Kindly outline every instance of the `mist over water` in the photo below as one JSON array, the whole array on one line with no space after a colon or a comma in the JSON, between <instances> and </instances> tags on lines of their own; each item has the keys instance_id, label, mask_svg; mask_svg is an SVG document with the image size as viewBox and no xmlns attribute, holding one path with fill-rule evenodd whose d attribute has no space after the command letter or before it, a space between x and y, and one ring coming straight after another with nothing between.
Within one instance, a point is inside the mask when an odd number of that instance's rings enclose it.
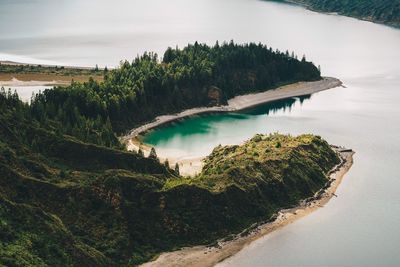
<instances>
[{"instance_id":1,"label":"mist over water","mask_svg":"<svg viewBox=\"0 0 400 267\"><path fill-rule=\"evenodd\" d=\"M212 44L216 41L261 42L278 49L293 51L300 57L304 54L322 68L323 75L340 78L346 86L314 94L310 99L274 103L241 113L200 116L158 129L145 137L146 141L155 145L158 151L190 155L207 155L215 145L240 143L258 133L280 132L293 134L312 133L320 135L331 143L352 148L356 151L354 165L337 191L338 198L333 198L325 207L286 227L253 243L235 256L222 263L221 266L298 266L302 267L337 266L400 266L400 256L398 252L400 211L400 104L400 31L389 27L339 16L314 13L295 6L255 0L149 0L143 1L121 0L112 1L98 0L45 0L25 1L0 0L0 59L31 59L36 62L47 61L59 64L92 66L99 65L116 66L120 59L131 59L146 50L161 53L169 46L182 45L196 41Z\"/></svg>"}]
</instances>

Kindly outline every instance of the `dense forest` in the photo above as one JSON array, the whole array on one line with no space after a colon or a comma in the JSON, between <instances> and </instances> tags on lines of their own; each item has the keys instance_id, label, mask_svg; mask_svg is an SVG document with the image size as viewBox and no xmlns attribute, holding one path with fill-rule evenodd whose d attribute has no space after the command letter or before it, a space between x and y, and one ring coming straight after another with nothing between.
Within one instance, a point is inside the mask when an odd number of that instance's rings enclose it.
<instances>
[{"instance_id":1,"label":"dense forest","mask_svg":"<svg viewBox=\"0 0 400 267\"><path fill-rule=\"evenodd\" d=\"M0 94L0 266L133 266L151 259L159 253L188 245L215 244L216 239L238 233L255 223L271 219L279 209L296 205L300 200L311 196L327 183L327 171L338 162L338 157L328 144L319 137L308 135L294 137L278 135L264 136L258 135L242 146L217 147L207 159L205 168L201 176L185 179L153 157L144 157L140 154L82 142L71 136L58 133L52 125L35 120L29 112L29 106L19 101L16 94Z\"/></svg>"},{"instance_id":2,"label":"dense forest","mask_svg":"<svg viewBox=\"0 0 400 267\"><path fill-rule=\"evenodd\" d=\"M396 27L400 27L400 0L278 0L282 1L301 4L315 11L332 12L361 19L384 24Z\"/></svg>"},{"instance_id":3,"label":"dense forest","mask_svg":"<svg viewBox=\"0 0 400 267\"><path fill-rule=\"evenodd\" d=\"M320 71L311 63L306 61L305 57L298 61L293 53L276 51L264 45L251 43L243 45L239 45L232 42L210 46L196 43L181 49L168 48L165 52L161 61L155 53L147 53L134 59L131 63L127 61L122 62L119 68L105 72L104 82L98 82L91 80L86 83L74 83L66 87L58 87L53 90L47 90L40 94L32 97L31 108L33 117L40 121L51 120L61 124L57 129L62 133L72 135L83 141L109 146L119 146L118 140L113 137L113 133L121 134L144 122L150 121L158 115L176 112L189 108L200 106L221 105L234 96L251 92L270 89L280 85L300 81L320 80Z\"/></svg>"}]
</instances>

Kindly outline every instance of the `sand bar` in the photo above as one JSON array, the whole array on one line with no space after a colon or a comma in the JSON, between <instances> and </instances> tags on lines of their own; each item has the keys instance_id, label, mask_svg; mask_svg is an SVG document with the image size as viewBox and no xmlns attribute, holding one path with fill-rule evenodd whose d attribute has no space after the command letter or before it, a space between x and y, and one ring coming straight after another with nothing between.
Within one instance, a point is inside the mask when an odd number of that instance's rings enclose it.
<instances>
[{"instance_id":1,"label":"sand bar","mask_svg":"<svg viewBox=\"0 0 400 267\"><path fill-rule=\"evenodd\" d=\"M335 192L342 180L344 176L353 164L353 151L346 149L342 149L335 147L339 154L342 162L333 168L329 175L330 179L329 182L330 186L327 189L318 191L313 197L301 202L299 206L291 209L281 210L276 220L271 222L260 225L249 234L245 236L238 235L231 241L224 242L222 241L218 242L218 247L212 247L200 246L184 248L178 251L163 253L154 261L143 264L142 267L184 267L188 266L197 267L208 267L213 266L237 253L250 243L307 215L326 204L335 194Z\"/></svg>"}]
</instances>

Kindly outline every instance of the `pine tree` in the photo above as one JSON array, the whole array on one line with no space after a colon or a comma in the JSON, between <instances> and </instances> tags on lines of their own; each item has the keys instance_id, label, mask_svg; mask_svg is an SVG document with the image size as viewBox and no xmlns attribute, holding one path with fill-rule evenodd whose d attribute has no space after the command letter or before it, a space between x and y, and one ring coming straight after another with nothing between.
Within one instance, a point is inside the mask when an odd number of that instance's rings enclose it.
<instances>
[{"instance_id":1,"label":"pine tree","mask_svg":"<svg viewBox=\"0 0 400 267\"><path fill-rule=\"evenodd\" d=\"M180 173L179 164L177 163L176 162L174 170L176 175L180 175Z\"/></svg>"},{"instance_id":2,"label":"pine tree","mask_svg":"<svg viewBox=\"0 0 400 267\"><path fill-rule=\"evenodd\" d=\"M138 155L142 157L144 157L144 153L142 149L141 148L140 146L138 150Z\"/></svg>"},{"instance_id":3,"label":"pine tree","mask_svg":"<svg viewBox=\"0 0 400 267\"><path fill-rule=\"evenodd\" d=\"M0 90L0 94L4 97L6 97L6 92L4 87L2 86Z\"/></svg>"},{"instance_id":4,"label":"pine tree","mask_svg":"<svg viewBox=\"0 0 400 267\"><path fill-rule=\"evenodd\" d=\"M164 165L168 170L170 167L169 162L167 158L164 163Z\"/></svg>"},{"instance_id":5,"label":"pine tree","mask_svg":"<svg viewBox=\"0 0 400 267\"><path fill-rule=\"evenodd\" d=\"M32 92L31 99L30 98L30 102L32 105L35 101L35 98L36 96L34 92Z\"/></svg>"},{"instance_id":6,"label":"pine tree","mask_svg":"<svg viewBox=\"0 0 400 267\"><path fill-rule=\"evenodd\" d=\"M155 148L153 146L150 151L149 158L156 159L158 159Z\"/></svg>"}]
</instances>

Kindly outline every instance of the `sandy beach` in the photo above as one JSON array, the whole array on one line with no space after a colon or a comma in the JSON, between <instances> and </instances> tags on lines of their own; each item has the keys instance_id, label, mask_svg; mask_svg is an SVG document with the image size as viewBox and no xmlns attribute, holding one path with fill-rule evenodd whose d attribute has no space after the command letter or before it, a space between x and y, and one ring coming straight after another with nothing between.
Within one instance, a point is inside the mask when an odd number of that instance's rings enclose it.
<instances>
[{"instance_id":1,"label":"sandy beach","mask_svg":"<svg viewBox=\"0 0 400 267\"><path fill-rule=\"evenodd\" d=\"M334 147L338 152L341 159L341 163L334 167L331 171L329 175L330 180L327 184L327 188L318 192L312 197L301 202L298 207L279 211L276 221L263 224L257 227L247 235L243 236L239 234L232 241L219 241L217 247L212 247L200 246L184 248L180 250L161 254L155 261L149 262L140 266L145 267L184 267L188 266L197 267L204 267L213 266L237 253L250 243L301 218L322 207L334 196L336 197L335 193L344 176L353 164L353 156L354 152L350 150Z\"/></svg>"},{"instance_id":2,"label":"sandy beach","mask_svg":"<svg viewBox=\"0 0 400 267\"><path fill-rule=\"evenodd\" d=\"M307 95L337 87L342 85L341 81L335 78L329 77L325 77L321 80L312 82L299 82L263 92L238 96L228 100L228 104L223 106L196 108L186 110L176 114L159 116L153 121L131 130L129 134L120 138L121 142L125 143L128 150L133 150L137 151L140 147L147 156L150 151L151 147L141 142L139 136L148 131L161 125L192 116L200 114L216 112L231 112L243 110L249 108L266 103L287 98ZM162 162L167 159L172 167L178 162L181 175L186 176L193 176L201 172L203 164L203 157L194 158L172 157L166 154L158 153L159 158Z\"/></svg>"},{"instance_id":3,"label":"sandy beach","mask_svg":"<svg viewBox=\"0 0 400 267\"><path fill-rule=\"evenodd\" d=\"M178 163L180 172L180 175L185 176L194 176L200 173L204 164L203 165L203 161L204 157L173 157L167 153L163 153L157 150L157 156L161 162L165 162L165 160L168 160L170 167L174 168L175 164ZM151 146L141 142L136 138L132 138L126 142L127 150L132 151L132 150L137 151L141 149L146 157L150 154Z\"/></svg>"}]
</instances>

